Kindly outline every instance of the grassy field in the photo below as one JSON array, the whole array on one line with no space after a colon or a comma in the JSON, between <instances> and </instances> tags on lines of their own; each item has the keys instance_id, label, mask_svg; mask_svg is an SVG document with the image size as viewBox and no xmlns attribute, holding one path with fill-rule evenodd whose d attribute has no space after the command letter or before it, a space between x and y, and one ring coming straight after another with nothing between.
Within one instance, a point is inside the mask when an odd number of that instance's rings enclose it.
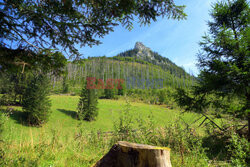
<instances>
[{"instance_id":1,"label":"grassy field","mask_svg":"<svg viewBox=\"0 0 250 167\"><path fill-rule=\"evenodd\" d=\"M76 119L77 106L79 97L77 96L72 96L55 95L51 96L52 108L52 113L48 122L44 126L39 128L27 126L23 124L19 113L15 113L11 115L7 123L6 128L4 135L7 140L19 142L32 139L34 141L38 140L38 136L42 133L51 133L55 130L59 131L62 138L72 136L77 132L79 124L84 127L87 131L112 131L114 122L116 122L119 116L121 111L125 109L126 101L124 100L112 100L100 99L98 105L99 113L98 117L96 121L89 122L85 121L80 121ZM176 110L171 110L165 107L166 106L152 105L141 103L131 102L131 111L134 116L143 120L150 115L153 115L154 120L158 126L163 126L169 124L179 116L180 112ZM192 122L197 118L197 114L188 113L186 114L182 114L182 117L185 122Z\"/></svg>"},{"instance_id":2,"label":"grassy field","mask_svg":"<svg viewBox=\"0 0 250 167\"><path fill-rule=\"evenodd\" d=\"M121 140L121 138L112 139L108 139L104 136L97 136L97 131L105 132L114 130L114 123L118 121L122 112L127 104L125 100L110 100L100 99L98 104L99 112L97 120L92 122L80 121L76 119L77 107L79 96L53 95L51 96L52 108L52 113L48 122L43 127L31 127L23 124L20 118L21 112L15 112L8 117L7 116L3 134L3 138L6 143L4 147L4 155L6 166L90 166L103 156L117 140ZM150 126L146 120L151 115L152 120L157 127L164 127L175 121L180 115L184 122L192 123L200 115L191 113L181 114L181 112L177 110L170 110L165 106L155 105L151 105L143 103L134 102L130 102L131 106L130 114L134 117L141 120L142 124L145 122L146 131L151 131ZM171 161L174 166L203 166L196 161L201 159L197 157L196 153L185 157L187 164L183 165L179 152L172 152ZM168 146L165 141L167 131L165 131L165 139L162 141L158 140L156 135L154 141L159 141L161 146ZM138 136L131 141L143 143L145 141L143 137ZM154 142L147 142L144 144L158 144ZM179 132L174 129L175 135L179 135ZM181 135L188 136L184 133L180 135L181 142L182 138ZM193 125L194 130L198 124L198 123ZM75 138L81 134L79 138Z\"/></svg>"}]
</instances>

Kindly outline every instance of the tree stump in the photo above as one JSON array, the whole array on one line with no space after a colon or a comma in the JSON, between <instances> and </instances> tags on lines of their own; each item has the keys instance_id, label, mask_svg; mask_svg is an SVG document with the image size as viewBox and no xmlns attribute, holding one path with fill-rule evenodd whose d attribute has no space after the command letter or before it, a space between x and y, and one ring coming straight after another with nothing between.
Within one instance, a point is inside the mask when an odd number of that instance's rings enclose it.
<instances>
[{"instance_id":1,"label":"tree stump","mask_svg":"<svg viewBox=\"0 0 250 167\"><path fill-rule=\"evenodd\" d=\"M170 156L170 149L166 147L159 147L141 144L131 143L123 141L120 141L112 147L109 152L100 159L93 167L171 167Z\"/></svg>"}]
</instances>

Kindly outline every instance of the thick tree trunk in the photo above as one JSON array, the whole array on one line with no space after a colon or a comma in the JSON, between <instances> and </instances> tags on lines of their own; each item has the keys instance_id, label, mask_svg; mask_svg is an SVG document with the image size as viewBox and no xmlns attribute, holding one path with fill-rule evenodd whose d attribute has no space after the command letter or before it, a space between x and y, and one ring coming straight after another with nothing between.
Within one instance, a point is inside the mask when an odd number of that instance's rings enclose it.
<instances>
[{"instance_id":1,"label":"thick tree trunk","mask_svg":"<svg viewBox=\"0 0 250 167\"><path fill-rule=\"evenodd\" d=\"M118 143L114 145L106 155L93 166L94 167L171 167L170 156L170 149L165 147L158 147L147 145L133 143L129 143L124 141L119 141Z\"/></svg>"}]
</instances>

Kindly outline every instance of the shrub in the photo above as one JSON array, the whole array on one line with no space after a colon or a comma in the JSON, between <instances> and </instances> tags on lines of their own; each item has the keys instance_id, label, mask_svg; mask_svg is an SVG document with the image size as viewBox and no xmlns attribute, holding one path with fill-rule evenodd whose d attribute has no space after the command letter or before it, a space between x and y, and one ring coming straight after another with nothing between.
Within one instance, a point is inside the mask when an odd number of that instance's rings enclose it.
<instances>
[{"instance_id":1,"label":"shrub","mask_svg":"<svg viewBox=\"0 0 250 167\"><path fill-rule=\"evenodd\" d=\"M114 99L115 95L115 90L113 89L107 89L107 87L104 91L104 95L106 99Z\"/></svg>"},{"instance_id":2,"label":"shrub","mask_svg":"<svg viewBox=\"0 0 250 167\"><path fill-rule=\"evenodd\" d=\"M248 166L246 165L250 163L249 160L250 160L249 155L250 155L249 146L250 146L248 140L243 137L241 137L235 133L232 133L230 140L229 138L230 144L228 145L228 149L231 155L231 157L232 165L235 166L239 167L243 167Z\"/></svg>"},{"instance_id":3,"label":"shrub","mask_svg":"<svg viewBox=\"0 0 250 167\"><path fill-rule=\"evenodd\" d=\"M133 114L132 116L130 109L131 111L131 105L127 99L126 101L126 105L124 109L120 114L119 119L118 121L114 122L114 126L115 138L112 140L132 140L133 137L131 136L133 133L133 127L134 123Z\"/></svg>"},{"instance_id":4,"label":"shrub","mask_svg":"<svg viewBox=\"0 0 250 167\"><path fill-rule=\"evenodd\" d=\"M43 74L37 74L39 75L34 75L32 79L28 85L23 96L23 110L28 113L27 114L28 123L32 125L40 125L48 121L49 116L51 112L50 110L51 104L48 96L49 94L49 87L48 83L47 76Z\"/></svg>"},{"instance_id":5,"label":"shrub","mask_svg":"<svg viewBox=\"0 0 250 167\"><path fill-rule=\"evenodd\" d=\"M165 95L166 97L164 90L159 90L158 95L160 105L161 103L162 105L165 101Z\"/></svg>"},{"instance_id":6,"label":"shrub","mask_svg":"<svg viewBox=\"0 0 250 167\"><path fill-rule=\"evenodd\" d=\"M98 100L97 93L95 89L87 89L87 85L85 85L85 86L82 90L80 97L80 99L78 105L78 119L81 120L85 120L90 121L95 120L98 114L97 103L98 105Z\"/></svg>"},{"instance_id":7,"label":"shrub","mask_svg":"<svg viewBox=\"0 0 250 167\"><path fill-rule=\"evenodd\" d=\"M125 84L123 84L122 83L121 88L118 89L118 95L119 95L123 96L125 91L124 88L125 90Z\"/></svg>"}]
</instances>

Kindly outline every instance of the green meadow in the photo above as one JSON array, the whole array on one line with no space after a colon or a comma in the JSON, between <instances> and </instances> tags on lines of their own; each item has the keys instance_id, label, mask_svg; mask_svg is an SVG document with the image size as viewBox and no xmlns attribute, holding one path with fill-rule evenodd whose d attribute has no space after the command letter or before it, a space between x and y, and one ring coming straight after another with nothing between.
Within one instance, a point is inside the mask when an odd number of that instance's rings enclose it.
<instances>
[{"instance_id":1,"label":"green meadow","mask_svg":"<svg viewBox=\"0 0 250 167\"><path fill-rule=\"evenodd\" d=\"M51 108L52 112L49 121L41 127L31 127L24 124L21 119L21 110L19 107L14 113L9 116L9 119L5 126L6 129L4 133L4 137L9 140L15 142L29 141L31 140L35 141L39 140L39 135L44 132L49 134L56 130L60 132L60 137L64 138L71 137L77 133L79 125L83 126L85 130L90 132L92 131L99 132L97 131L108 132L114 130L114 123L118 121L119 116L124 109L126 105L126 100L112 100L102 99L98 100L98 106L99 114L96 120L91 122L85 121L79 121L76 117L77 107L79 96L53 95L49 98L51 98L52 107ZM157 126L162 127L167 125L172 122L180 116L185 122L190 123L198 118L198 114L192 113L183 113L178 110L174 109L169 109L163 105L152 105L139 102L130 102L131 106L131 113L135 118L143 120L152 115L155 122Z\"/></svg>"},{"instance_id":2,"label":"green meadow","mask_svg":"<svg viewBox=\"0 0 250 167\"><path fill-rule=\"evenodd\" d=\"M208 162L203 153L200 145L195 144L194 152L187 151L183 157L179 145L189 148L188 142L195 141L197 136L190 136L189 132L185 133L185 123L193 123L199 116L198 114L190 113L183 114L179 109L169 109L163 105L152 105L139 102L132 102L132 100L126 99L115 100L99 99L98 104L99 114L96 120L91 122L77 120L76 115L77 107L79 96L55 95L50 96L52 105L51 109L52 111L49 121L41 127L34 127L26 125L22 121L22 110L18 107L13 107L14 111L4 116L5 120L1 153L3 158L3 166L91 166L101 158L117 141L122 140L139 143L170 147L172 149L171 154L171 161L173 166L207 166ZM196 129L202 120L192 124L192 129L201 134L202 130ZM126 132L121 134L119 130L115 129L115 125L121 128L125 128ZM177 118L180 122L182 128L176 124ZM125 109L128 103L130 107L129 111ZM136 121L129 123L130 117ZM128 112L126 117L120 117ZM136 132L133 130L139 130Z\"/></svg>"}]
</instances>

